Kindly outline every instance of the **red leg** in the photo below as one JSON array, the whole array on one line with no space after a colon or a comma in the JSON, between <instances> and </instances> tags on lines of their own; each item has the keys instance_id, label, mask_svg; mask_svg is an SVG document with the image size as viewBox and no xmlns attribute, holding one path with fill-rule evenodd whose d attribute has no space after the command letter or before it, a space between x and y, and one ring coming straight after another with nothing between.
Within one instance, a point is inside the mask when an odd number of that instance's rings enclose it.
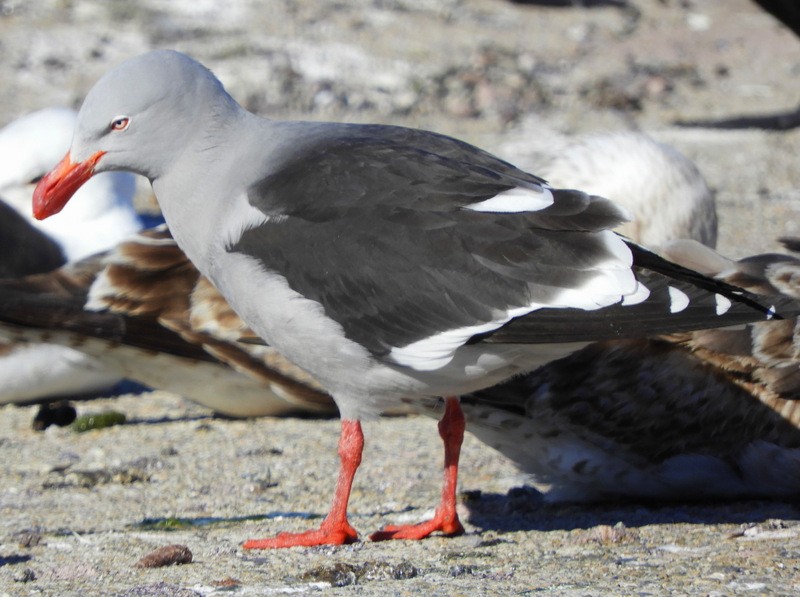
<instances>
[{"instance_id":1,"label":"red leg","mask_svg":"<svg viewBox=\"0 0 800 597\"><path fill-rule=\"evenodd\" d=\"M347 508L353 481L356 471L361 462L364 440L361 424L358 420L342 420L342 428L338 451L341 462L339 475L330 511L318 529L300 533L281 533L273 538L247 540L242 547L246 549L268 549L298 546L337 545L358 541L357 531L349 524L347 517Z\"/></svg>"},{"instance_id":2,"label":"red leg","mask_svg":"<svg viewBox=\"0 0 800 597\"><path fill-rule=\"evenodd\" d=\"M464 529L458 518L456 510L456 495L459 457L465 429L465 419L458 398L452 397L446 399L445 412L438 426L444 445L445 456L444 463L444 481L440 504L431 520L413 525L398 525L388 526L370 536L370 540L377 541L392 539L422 539L437 531L449 536L463 533Z\"/></svg>"}]
</instances>

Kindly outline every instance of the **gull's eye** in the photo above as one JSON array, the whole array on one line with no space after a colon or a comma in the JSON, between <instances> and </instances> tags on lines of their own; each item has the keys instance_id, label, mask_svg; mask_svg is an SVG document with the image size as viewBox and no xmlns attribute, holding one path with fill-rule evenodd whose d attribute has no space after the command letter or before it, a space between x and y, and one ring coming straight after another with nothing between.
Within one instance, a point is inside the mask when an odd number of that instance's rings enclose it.
<instances>
[{"instance_id":1,"label":"gull's eye","mask_svg":"<svg viewBox=\"0 0 800 597\"><path fill-rule=\"evenodd\" d=\"M130 118L123 116L116 118L111 122L110 126L110 130L115 131L123 131L128 128L130 122Z\"/></svg>"}]
</instances>

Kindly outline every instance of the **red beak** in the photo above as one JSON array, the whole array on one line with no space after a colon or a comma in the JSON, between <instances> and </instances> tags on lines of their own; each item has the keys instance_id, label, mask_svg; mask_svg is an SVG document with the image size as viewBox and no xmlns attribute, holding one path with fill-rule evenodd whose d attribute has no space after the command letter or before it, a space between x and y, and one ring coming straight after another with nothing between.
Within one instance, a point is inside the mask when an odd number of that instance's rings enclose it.
<instances>
[{"instance_id":1,"label":"red beak","mask_svg":"<svg viewBox=\"0 0 800 597\"><path fill-rule=\"evenodd\" d=\"M38 182L33 195L33 214L36 219L42 220L61 211L77 190L94 175L94 170L98 161L106 152L98 151L83 162L73 163L69 153L47 174Z\"/></svg>"}]
</instances>

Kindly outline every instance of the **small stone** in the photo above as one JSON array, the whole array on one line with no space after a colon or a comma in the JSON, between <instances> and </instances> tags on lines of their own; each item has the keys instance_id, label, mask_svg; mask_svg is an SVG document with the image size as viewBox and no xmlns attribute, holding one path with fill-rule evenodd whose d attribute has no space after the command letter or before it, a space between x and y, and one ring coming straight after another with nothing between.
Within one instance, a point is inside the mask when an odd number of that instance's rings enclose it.
<instances>
[{"instance_id":1,"label":"small stone","mask_svg":"<svg viewBox=\"0 0 800 597\"><path fill-rule=\"evenodd\" d=\"M356 573L359 569L358 567L350 564L342 563L337 563L333 565L320 567L305 573L304 578L310 580L318 582L327 582L333 587L342 587L357 584L358 578Z\"/></svg>"},{"instance_id":2,"label":"small stone","mask_svg":"<svg viewBox=\"0 0 800 597\"><path fill-rule=\"evenodd\" d=\"M237 587L241 585L241 581L229 576L225 578L214 582L212 584L217 587L226 588L232 588Z\"/></svg>"},{"instance_id":3,"label":"small stone","mask_svg":"<svg viewBox=\"0 0 800 597\"><path fill-rule=\"evenodd\" d=\"M396 580L403 580L417 577L420 573L419 569L408 562L403 561L391 568L391 577Z\"/></svg>"},{"instance_id":4,"label":"small stone","mask_svg":"<svg viewBox=\"0 0 800 597\"><path fill-rule=\"evenodd\" d=\"M574 543L581 544L597 543L603 545L608 545L631 541L638 538L637 532L628 529L621 521L614 526L604 525L599 525L586 531L581 532Z\"/></svg>"},{"instance_id":5,"label":"small stone","mask_svg":"<svg viewBox=\"0 0 800 597\"><path fill-rule=\"evenodd\" d=\"M194 591L177 585L163 582L159 582L151 584L138 586L129 589L116 597L202 597L200 593Z\"/></svg>"},{"instance_id":6,"label":"small stone","mask_svg":"<svg viewBox=\"0 0 800 597\"><path fill-rule=\"evenodd\" d=\"M465 575L470 575L474 573L474 568L471 566L458 564L460 565L451 566L449 570L449 575L454 578Z\"/></svg>"},{"instance_id":7,"label":"small stone","mask_svg":"<svg viewBox=\"0 0 800 597\"><path fill-rule=\"evenodd\" d=\"M711 19L709 15L701 13L689 13L686 18L687 26L693 31L699 31L697 32L707 31L711 26Z\"/></svg>"},{"instance_id":8,"label":"small stone","mask_svg":"<svg viewBox=\"0 0 800 597\"><path fill-rule=\"evenodd\" d=\"M193 555L189 548L183 545L175 544L161 547L151 552L140 559L134 566L138 568L155 568L173 565L187 564L192 562Z\"/></svg>"},{"instance_id":9,"label":"small stone","mask_svg":"<svg viewBox=\"0 0 800 597\"><path fill-rule=\"evenodd\" d=\"M36 546L40 544L42 540L41 534L35 531L24 531L15 535L17 541L20 547L29 548Z\"/></svg>"},{"instance_id":10,"label":"small stone","mask_svg":"<svg viewBox=\"0 0 800 597\"><path fill-rule=\"evenodd\" d=\"M30 568L26 568L19 574L14 576L14 582L21 582L25 583L35 581L37 577L35 572Z\"/></svg>"}]
</instances>

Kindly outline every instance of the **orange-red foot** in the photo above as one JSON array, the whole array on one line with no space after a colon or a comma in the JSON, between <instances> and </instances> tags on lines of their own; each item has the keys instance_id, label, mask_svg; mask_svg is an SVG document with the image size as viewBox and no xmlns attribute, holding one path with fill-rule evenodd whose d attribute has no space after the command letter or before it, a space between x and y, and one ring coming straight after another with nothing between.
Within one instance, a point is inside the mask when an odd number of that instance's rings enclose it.
<instances>
[{"instance_id":1,"label":"orange-red foot","mask_svg":"<svg viewBox=\"0 0 800 597\"><path fill-rule=\"evenodd\" d=\"M370 536L370 540L377 541L396 539L420 540L438 531L447 536L463 534L464 530L456 512L456 491L459 455L465 428L465 419L457 398L451 397L445 400L445 411L439 425L439 432L444 442L445 453L444 480L440 504L431 520L413 525L404 525L388 526Z\"/></svg>"},{"instance_id":2,"label":"orange-red foot","mask_svg":"<svg viewBox=\"0 0 800 597\"><path fill-rule=\"evenodd\" d=\"M272 538L247 540L243 545L243 549L266 549L285 548L298 546L339 545L351 543L358 541L358 535L354 528L348 524L327 525L323 523L319 529L298 533L283 532Z\"/></svg>"},{"instance_id":3,"label":"orange-red foot","mask_svg":"<svg viewBox=\"0 0 800 597\"><path fill-rule=\"evenodd\" d=\"M247 540L242 547L246 549L272 549L298 546L339 545L358 541L358 533L349 523L347 517L347 508L353 480L357 469L360 464L364 441L362 429L359 420L344 419L342 423L342 430L339 443L339 452L341 463L339 475L330 512L318 529L300 533L281 533L273 538Z\"/></svg>"},{"instance_id":4,"label":"orange-red foot","mask_svg":"<svg viewBox=\"0 0 800 597\"><path fill-rule=\"evenodd\" d=\"M464 533L464 528L457 516L441 516L437 513L433 519L421 523L410 525L390 525L381 530L370 535L371 541L381 541L397 539L416 540L424 539L433 533L439 531L448 536L452 536L459 535Z\"/></svg>"}]
</instances>

